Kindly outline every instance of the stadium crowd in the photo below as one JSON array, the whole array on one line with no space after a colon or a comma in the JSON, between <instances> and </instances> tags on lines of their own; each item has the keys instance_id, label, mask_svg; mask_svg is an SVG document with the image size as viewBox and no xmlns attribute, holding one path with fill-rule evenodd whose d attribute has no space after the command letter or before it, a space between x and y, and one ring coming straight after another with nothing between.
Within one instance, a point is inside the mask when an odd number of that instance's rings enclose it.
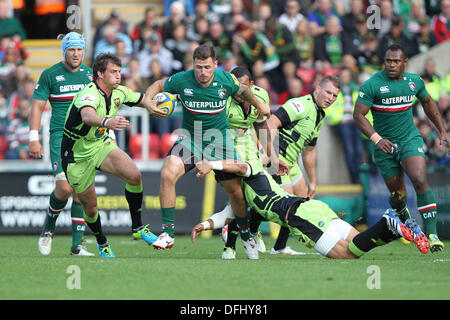
<instances>
[{"instance_id":1,"label":"stadium crowd","mask_svg":"<svg viewBox=\"0 0 450 320\"><path fill-rule=\"evenodd\" d=\"M92 57L84 57L87 62L102 52L112 52L122 59L122 83L134 90L144 92L155 80L192 67L192 53L198 44L212 42L217 50L220 68L230 72L237 64L251 69L256 84L269 92L272 105L281 105L291 98L311 93L315 83L328 74L339 74L343 84L340 95L334 105L327 110L327 122L344 141L351 141L344 151L349 155L347 163L352 182L357 181L357 172L352 168L358 168L362 161L363 150L369 141L360 135L353 123L352 112L359 86L372 75L382 68L384 50L392 43L402 44L411 58L450 38L450 0L431 1L417 0L275 0L270 1L224 0L186 0L182 2L164 0L164 17L159 17L155 8L142 9L145 18L132 27L124 21L117 10L112 10L110 16L97 26L92 45ZM25 64L28 54L22 43L28 36L18 12L9 10L6 0L0 0L0 159L28 159L28 137L31 100L35 85ZM421 75L432 98L436 101L450 129L450 74L439 74L435 61L429 59L423 67ZM424 138L428 165L449 166L448 156L440 151L437 135L419 104L413 110L416 124ZM151 118L150 125L154 139L162 139L181 126L181 112L167 119ZM369 22L370 14L366 13L369 5L378 5L381 19L374 29ZM162 151L155 156L163 157ZM358 139L349 139L356 135Z\"/></svg>"}]
</instances>

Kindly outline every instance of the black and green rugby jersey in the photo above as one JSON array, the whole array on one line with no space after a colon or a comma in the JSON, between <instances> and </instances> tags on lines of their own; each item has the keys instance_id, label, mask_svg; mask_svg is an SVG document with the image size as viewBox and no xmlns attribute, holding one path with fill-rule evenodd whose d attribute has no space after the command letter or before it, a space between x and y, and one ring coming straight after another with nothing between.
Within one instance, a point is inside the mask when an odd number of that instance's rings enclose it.
<instances>
[{"instance_id":1,"label":"black and green rugby jersey","mask_svg":"<svg viewBox=\"0 0 450 320\"><path fill-rule=\"evenodd\" d=\"M135 92L125 86L119 85L118 88L114 89L109 97L97 85L94 81L89 84L74 97L72 105L67 111L64 127L64 133L61 152L62 158L69 162L77 162L81 160L89 158L97 152L98 147L108 135L108 129L104 127L98 127L90 126L82 122L80 110L86 107L91 107L95 109L98 116L102 117L113 118L123 104L133 106L141 102L144 94Z\"/></svg>"}]
</instances>

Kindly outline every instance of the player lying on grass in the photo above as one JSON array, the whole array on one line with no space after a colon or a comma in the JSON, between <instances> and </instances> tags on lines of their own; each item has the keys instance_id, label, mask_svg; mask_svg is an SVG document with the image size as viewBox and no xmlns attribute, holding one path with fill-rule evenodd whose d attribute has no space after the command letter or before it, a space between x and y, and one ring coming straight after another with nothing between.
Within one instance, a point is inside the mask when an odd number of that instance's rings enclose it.
<instances>
[{"instance_id":1,"label":"player lying on grass","mask_svg":"<svg viewBox=\"0 0 450 320\"><path fill-rule=\"evenodd\" d=\"M361 233L346 222L340 219L328 205L321 201L293 196L280 187L269 174L262 170L256 173L252 173L252 167L247 163L234 160L224 160L220 161L202 161L196 164L197 177L201 179L213 169L237 174L242 176L244 194L248 204L268 220L289 228L292 235L308 247L313 248L321 254L330 258L345 259L351 259L358 258L372 249L402 237L410 241L414 240L419 250L423 253L427 253L429 248L427 239L414 220L409 219L403 224L393 209L388 209L377 223L365 231ZM205 224L199 223L192 229L191 237L192 243L200 232L208 228Z\"/></svg>"}]
</instances>

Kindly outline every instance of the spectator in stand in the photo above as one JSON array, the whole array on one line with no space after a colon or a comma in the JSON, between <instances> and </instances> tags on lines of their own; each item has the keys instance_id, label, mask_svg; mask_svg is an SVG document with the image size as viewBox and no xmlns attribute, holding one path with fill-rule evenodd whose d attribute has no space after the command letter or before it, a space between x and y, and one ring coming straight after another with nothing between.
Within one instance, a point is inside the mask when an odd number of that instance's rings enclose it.
<instances>
[{"instance_id":1,"label":"spectator in stand","mask_svg":"<svg viewBox=\"0 0 450 320\"><path fill-rule=\"evenodd\" d=\"M433 100L437 103L439 100L442 90L443 92L442 86L442 82L441 77L436 71L436 63L433 58L428 58L425 63L424 72L420 75L423 80L425 84L425 87L428 92Z\"/></svg>"},{"instance_id":2,"label":"spectator in stand","mask_svg":"<svg viewBox=\"0 0 450 320\"><path fill-rule=\"evenodd\" d=\"M116 45L116 41L121 41L125 43L126 49L125 48L126 54L130 55L133 53L133 49L131 40L127 34L119 32L117 26L113 24L106 24L102 29L102 38L100 38L95 47L94 58L98 56L99 54L109 52L117 55Z\"/></svg>"},{"instance_id":3,"label":"spectator in stand","mask_svg":"<svg viewBox=\"0 0 450 320\"><path fill-rule=\"evenodd\" d=\"M433 26L433 31L438 41L442 42L450 39L450 0L441 0L440 7L442 12L438 16L434 16L432 24Z\"/></svg>"},{"instance_id":4,"label":"spectator in stand","mask_svg":"<svg viewBox=\"0 0 450 320\"><path fill-rule=\"evenodd\" d=\"M211 42L216 50L216 53L219 60L223 59L225 56L231 49L232 35L224 29L223 25L218 21L209 24L209 30L208 34L204 37L204 42Z\"/></svg>"},{"instance_id":5,"label":"spectator in stand","mask_svg":"<svg viewBox=\"0 0 450 320\"><path fill-rule=\"evenodd\" d=\"M376 30L378 39L380 39L387 33L388 33L391 28L391 21L393 17L394 14L393 7L391 0L381 0L379 5L380 7L380 13L381 17L380 24L380 29L374 29Z\"/></svg>"},{"instance_id":6,"label":"spectator in stand","mask_svg":"<svg viewBox=\"0 0 450 320\"><path fill-rule=\"evenodd\" d=\"M126 46L125 42L122 40L117 40L115 44L116 55L121 61L122 62L121 73L122 76L128 74L128 65L132 55L129 53L127 53Z\"/></svg>"},{"instance_id":7,"label":"spectator in stand","mask_svg":"<svg viewBox=\"0 0 450 320\"><path fill-rule=\"evenodd\" d=\"M182 4L183 2L185 6L185 15L190 15L188 16L195 14L195 12L194 5L196 1L194 0L182 0ZM167 17L169 17L171 13L170 9L171 9L172 4L175 2L180 2L180 0L164 0L164 15Z\"/></svg>"},{"instance_id":8,"label":"spectator in stand","mask_svg":"<svg viewBox=\"0 0 450 320\"><path fill-rule=\"evenodd\" d=\"M205 38L208 34L209 28L209 23L207 19L205 18L200 18L195 20L195 25L191 26L190 24L188 27L187 32L187 36L188 40L194 42L203 43Z\"/></svg>"},{"instance_id":9,"label":"spectator in stand","mask_svg":"<svg viewBox=\"0 0 450 320\"><path fill-rule=\"evenodd\" d=\"M330 16L327 20L325 26L325 32L315 37L314 42L314 57L315 63L319 62L325 69L334 67L340 67L342 60L342 56L347 53L347 48L344 47L344 37L341 31L340 22L338 17L334 16Z\"/></svg>"},{"instance_id":10,"label":"spectator in stand","mask_svg":"<svg viewBox=\"0 0 450 320\"><path fill-rule=\"evenodd\" d=\"M339 14L333 6L331 0L316 0L317 8L308 14L308 18L310 30L312 36L317 36L326 32L326 28L325 26L328 19L333 16L339 17Z\"/></svg>"},{"instance_id":11,"label":"spectator in stand","mask_svg":"<svg viewBox=\"0 0 450 320\"><path fill-rule=\"evenodd\" d=\"M345 68L341 70L339 77L341 81L341 90L334 104L325 110L327 117L327 123L336 129L342 143L344 149L346 165L349 173L351 183L355 184L359 182L359 168L362 162L362 142L360 133L353 121L353 107L357 97L357 85L352 80L351 70Z\"/></svg>"},{"instance_id":12,"label":"spectator in stand","mask_svg":"<svg viewBox=\"0 0 450 320\"><path fill-rule=\"evenodd\" d=\"M364 4L363 0L351 0L351 11L342 16L342 20L343 32L346 33L351 33L355 30L356 24L359 22L358 17L363 16L364 16L365 19L364 13L365 15L364 8Z\"/></svg>"},{"instance_id":13,"label":"spectator in stand","mask_svg":"<svg viewBox=\"0 0 450 320\"><path fill-rule=\"evenodd\" d=\"M416 34L420 33L420 21L427 18L427 17L423 9L423 4L422 0L414 0L410 1L407 1L408 6L408 10L405 15L399 13L405 23L405 29L404 31L407 37L411 38L415 36ZM406 4L403 0L401 4Z\"/></svg>"},{"instance_id":14,"label":"spectator in stand","mask_svg":"<svg viewBox=\"0 0 450 320\"><path fill-rule=\"evenodd\" d=\"M311 35L309 31L309 25L307 20L304 19L298 23L294 37L293 41L294 41L297 50L299 54L300 62L300 68L308 69L312 68L314 59L314 39Z\"/></svg>"},{"instance_id":15,"label":"spectator in stand","mask_svg":"<svg viewBox=\"0 0 450 320\"><path fill-rule=\"evenodd\" d=\"M293 37L294 33L289 30L284 24L277 23L277 18L272 16L267 19L265 25L264 33L272 42L279 57L282 66L286 62L293 62L297 67L300 62L300 57L298 51L296 50L295 43ZM293 1L296 2L296 0Z\"/></svg>"},{"instance_id":16,"label":"spectator in stand","mask_svg":"<svg viewBox=\"0 0 450 320\"><path fill-rule=\"evenodd\" d=\"M283 104L290 99L300 97L308 94L304 89L303 83L301 79L297 77L291 77L291 78L287 80L287 91L280 93L279 98L279 104L281 105Z\"/></svg>"},{"instance_id":17,"label":"spectator in stand","mask_svg":"<svg viewBox=\"0 0 450 320\"><path fill-rule=\"evenodd\" d=\"M243 0L231 0L231 14L223 16L221 20L220 20L226 31L234 33L237 26L241 23L245 21L251 21L250 13L246 11L244 5Z\"/></svg>"},{"instance_id":18,"label":"spectator in stand","mask_svg":"<svg viewBox=\"0 0 450 320\"><path fill-rule=\"evenodd\" d=\"M4 96L8 98L8 97L28 80L31 80L29 75L29 71L27 67L23 64L18 64L20 65L17 65L14 71L4 77L2 82L3 86L3 90Z\"/></svg>"},{"instance_id":19,"label":"spectator in stand","mask_svg":"<svg viewBox=\"0 0 450 320\"><path fill-rule=\"evenodd\" d=\"M268 92L269 96L270 104L278 105L279 103L279 95L276 91L272 89L270 82L267 76L263 75L261 75L255 78L255 85L264 89Z\"/></svg>"},{"instance_id":20,"label":"spectator in stand","mask_svg":"<svg viewBox=\"0 0 450 320\"><path fill-rule=\"evenodd\" d=\"M106 26L111 25L115 26L115 32L117 33L126 35L128 38L128 23L120 18L120 15L118 10L117 9L113 9L110 14L110 15L107 19L97 26L94 36L93 43L93 49L94 53L96 51L96 47L99 42L104 36L103 30Z\"/></svg>"},{"instance_id":21,"label":"spectator in stand","mask_svg":"<svg viewBox=\"0 0 450 320\"><path fill-rule=\"evenodd\" d=\"M17 159L26 160L31 159L28 152L29 136L29 118L31 111L31 105L29 99L20 99L17 112L17 115L15 119L11 121L8 127L7 132L8 133L7 138L9 142L9 149L5 156L6 159Z\"/></svg>"},{"instance_id":22,"label":"spectator in stand","mask_svg":"<svg viewBox=\"0 0 450 320\"><path fill-rule=\"evenodd\" d=\"M393 15L391 23L391 28L389 32L384 35L381 39L379 46L379 55L384 55L388 47L393 44L399 44L404 48L406 53L409 58L412 57L418 53L418 49L417 44L414 39L410 39L405 35L403 31L404 27L403 26L403 22L402 18L398 15Z\"/></svg>"},{"instance_id":23,"label":"spectator in stand","mask_svg":"<svg viewBox=\"0 0 450 320\"><path fill-rule=\"evenodd\" d=\"M153 32L157 32L159 27L159 26L156 19L157 16L153 7L148 7L145 11L144 20L137 24L134 28L131 34L129 35L131 40L134 42L139 41L139 43L142 43L146 41L143 39L149 39L143 33L143 29L147 28L153 31Z\"/></svg>"},{"instance_id":24,"label":"spectator in stand","mask_svg":"<svg viewBox=\"0 0 450 320\"><path fill-rule=\"evenodd\" d=\"M161 32L162 38L164 42L168 39L173 38L173 32L176 26L180 24L187 25L188 20L185 15L185 7L181 1L176 1L171 3L170 8L170 14L167 21L162 25Z\"/></svg>"},{"instance_id":25,"label":"spectator in stand","mask_svg":"<svg viewBox=\"0 0 450 320\"><path fill-rule=\"evenodd\" d=\"M418 21L420 28L419 32L414 35L414 41L416 41L418 48L419 53L423 53L427 52L434 46L438 44L438 41L434 33L431 31L430 20L428 17L426 17Z\"/></svg>"},{"instance_id":26,"label":"spectator in stand","mask_svg":"<svg viewBox=\"0 0 450 320\"><path fill-rule=\"evenodd\" d=\"M26 33L21 22L17 19L13 17L8 15L8 6L7 1L2 0L0 3L0 38L6 35L14 37L19 41L26 39Z\"/></svg>"},{"instance_id":27,"label":"spectator in stand","mask_svg":"<svg viewBox=\"0 0 450 320\"><path fill-rule=\"evenodd\" d=\"M171 75L174 70L180 70L182 66L180 62L173 59L173 54L167 49L162 45L162 40L160 36L155 32L149 39L149 47L146 47L137 54L139 61L140 69L140 73L141 77L146 78L152 77L151 71L150 67L152 60L158 60L163 68L163 73L167 75Z\"/></svg>"},{"instance_id":28,"label":"spectator in stand","mask_svg":"<svg viewBox=\"0 0 450 320\"><path fill-rule=\"evenodd\" d=\"M381 67L383 63L384 58L382 58L378 51L379 42L376 36L372 33L368 33L364 38L364 44L357 58L357 64L362 73L365 73L369 75L372 75L381 70Z\"/></svg>"},{"instance_id":29,"label":"spectator in stand","mask_svg":"<svg viewBox=\"0 0 450 320\"><path fill-rule=\"evenodd\" d=\"M17 66L23 62L21 57L20 50L11 42L9 47L5 49L5 53L3 57L3 59L0 65L0 77L3 77L8 75L9 74L14 72Z\"/></svg>"},{"instance_id":30,"label":"spectator in stand","mask_svg":"<svg viewBox=\"0 0 450 320\"><path fill-rule=\"evenodd\" d=\"M226 70L224 71L230 72L236 67L238 66L236 57L233 55L231 51L226 51L222 56L218 58L219 63L218 68L219 69Z\"/></svg>"},{"instance_id":31,"label":"spectator in stand","mask_svg":"<svg viewBox=\"0 0 450 320\"><path fill-rule=\"evenodd\" d=\"M173 32L174 32L172 37L168 39L164 42L164 47L171 51L173 55L174 61L178 61L180 66L179 70L184 69L184 58L188 50L190 45L190 41L186 38L186 25L180 24L174 28Z\"/></svg>"},{"instance_id":32,"label":"spectator in stand","mask_svg":"<svg viewBox=\"0 0 450 320\"><path fill-rule=\"evenodd\" d=\"M233 48L234 54L239 54L246 66L251 70L256 61L262 61L263 65L263 71L268 75L272 82L276 85L280 83L278 66L280 65L280 60L275 48L271 42L263 33L254 31L251 27L249 23L243 22L237 26L236 31L233 37ZM275 88L276 91L279 88Z\"/></svg>"},{"instance_id":33,"label":"spectator in stand","mask_svg":"<svg viewBox=\"0 0 450 320\"><path fill-rule=\"evenodd\" d=\"M231 0L213 0L210 2L211 12L215 14L219 20L224 16L228 15L230 14L232 10L231 5Z\"/></svg>"},{"instance_id":34,"label":"spectator in stand","mask_svg":"<svg viewBox=\"0 0 450 320\"><path fill-rule=\"evenodd\" d=\"M287 0L286 2L285 9L285 13L281 14L279 18L278 19L278 23L286 26L290 32L294 32L296 29L298 23L305 18L300 12L301 7L299 2L296 0Z\"/></svg>"},{"instance_id":35,"label":"spectator in stand","mask_svg":"<svg viewBox=\"0 0 450 320\"><path fill-rule=\"evenodd\" d=\"M352 54L356 59L360 54L363 49L365 36L369 33L369 29L368 29L365 16L362 13L361 15L357 15L354 19L353 29L347 32L343 32L344 38L344 45L347 49L348 53Z\"/></svg>"}]
</instances>

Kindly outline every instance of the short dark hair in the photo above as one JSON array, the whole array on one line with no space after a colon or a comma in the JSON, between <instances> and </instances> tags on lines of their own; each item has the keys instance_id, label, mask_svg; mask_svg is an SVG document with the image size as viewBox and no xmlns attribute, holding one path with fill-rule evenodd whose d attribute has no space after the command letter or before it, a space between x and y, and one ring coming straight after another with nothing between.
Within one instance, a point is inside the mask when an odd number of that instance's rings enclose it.
<instances>
[{"instance_id":1,"label":"short dark hair","mask_svg":"<svg viewBox=\"0 0 450 320\"><path fill-rule=\"evenodd\" d=\"M333 85L334 86L340 90L341 88L341 82L338 76L334 75L327 75L319 82L319 86L322 87L323 87L324 84L328 82L331 82Z\"/></svg>"},{"instance_id":2,"label":"short dark hair","mask_svg":"<svg viewBox=\"0 0 450 320\"><path fill-rule=\"evenodd\" d=\"M206 43L201 45L197 47L194 51L193 55L193 59L205 60L209 58L211 58L216 61L216 54L214 46L209 42Z\"/></svg>"},{"instance_id":3,"label":"short dark hair","mask_svg":"<svg viewBox=\"0 0 450 320\"><path fill-rule=\"evenodd\" d=\"M98 75L97 74L99 71L103 73L104 71L105 73L108 63L112 63L113 64L121 67L122 66L121 59L111 53L102 53L96 57L92 65L93 72L93 76L94 80L98 79Z\"/></svg>"},{"instance_id":4,"label":"short dark hair","mask_svg":"<svg viewBox=\"0 0 450 320\"><path fill-rule=\"evenodd\" d=\"M231 72L232 74L236 76L236 78L239 78L245 75L247 75L250 81L254 80L253 79L251 72L246 68L245 67L237 66L239 67L235 67Z\"/></svg>"},{"instance_id":5,"label":"short dark hair","mask_svg":"<svg viewBox=\"0 0 450 320\"><path fill-rule=\"evenodd\" d=\"M399 49L402 53L402 58L408 58L406 51L403 46L402 46L398 44L392 44L387 48L385 52L385 56L388 51L399 51Z\"/></svg>"}]
</instances>

